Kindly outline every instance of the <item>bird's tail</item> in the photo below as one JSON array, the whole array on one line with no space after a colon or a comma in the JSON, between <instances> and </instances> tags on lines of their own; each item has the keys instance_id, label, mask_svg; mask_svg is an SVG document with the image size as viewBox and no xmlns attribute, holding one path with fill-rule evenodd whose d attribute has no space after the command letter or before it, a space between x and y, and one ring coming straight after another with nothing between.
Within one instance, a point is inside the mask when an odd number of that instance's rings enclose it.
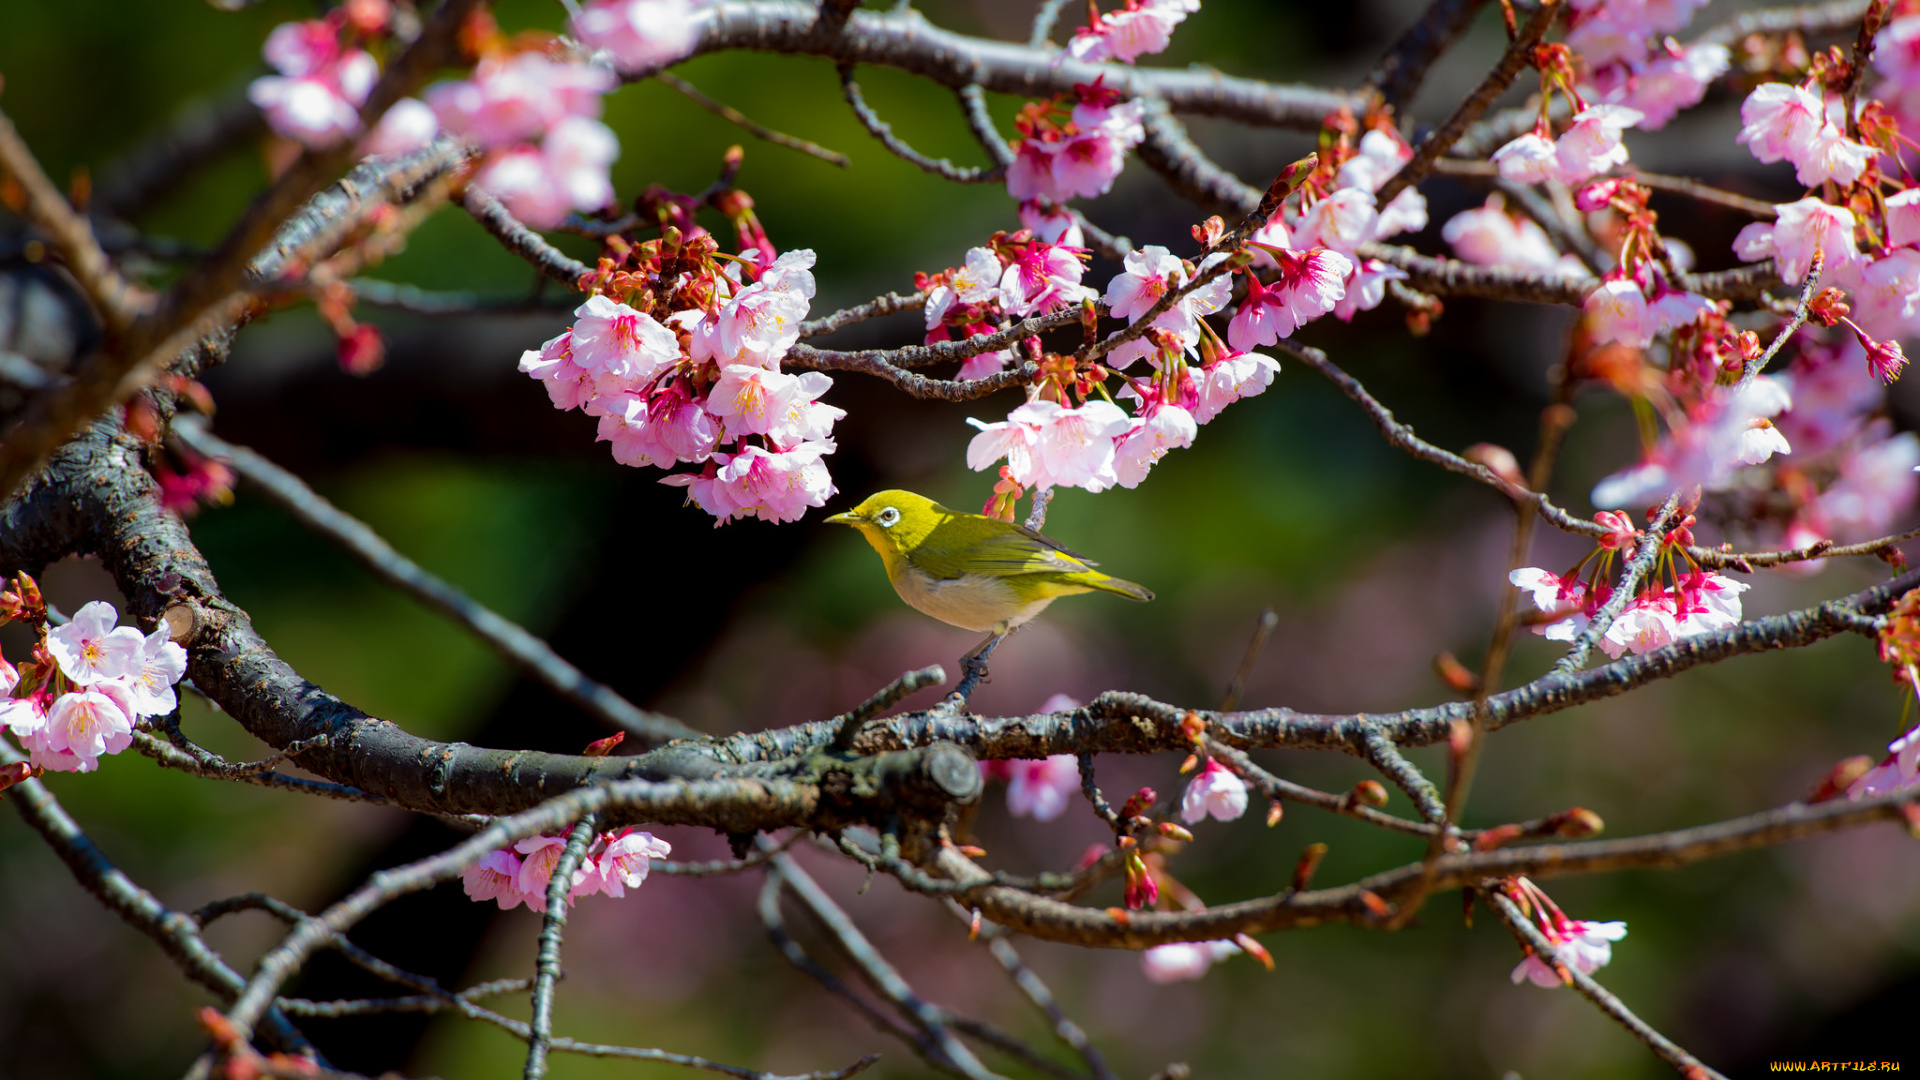
<instances>
[{"instance_id":1,"label":"bird's tail","mask_svg":"<svg viewBox=\"0 0 1920 1080\"><path fill-rule=\"evenodd\" d=\"M1154 599L1154 593L1145 587L1135 583L1096 571L1090 571L1082 577L1084 584L1091 588L1112 593L1137 601L1148 601Z\"/></svg>"}]
</instances>

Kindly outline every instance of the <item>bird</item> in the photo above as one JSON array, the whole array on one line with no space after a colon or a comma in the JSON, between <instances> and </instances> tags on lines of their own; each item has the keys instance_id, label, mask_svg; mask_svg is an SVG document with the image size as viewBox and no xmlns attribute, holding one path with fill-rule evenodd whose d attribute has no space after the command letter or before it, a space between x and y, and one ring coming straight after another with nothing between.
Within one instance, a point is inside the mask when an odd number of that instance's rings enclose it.
<instances>
[{"instance_id":1,"label":"bird","mask_svg":"<svg viewBox=\"0 0 1920 1080\"><path fill-rule=\"evenodd\" d=\"M901 599L911 607L950 625L990 635L965 658L970 661L1037 615L1058 597L1094 591L1108 592L1137 601L1149 601L1155 595L1145 587L1092 569L1097 564L1030 528L983 515L953 510L912 492L894 489L873 494L851 510L826 518L828 522L856 527L882 558L890 580Z\"/></svg>"}]
</instances>

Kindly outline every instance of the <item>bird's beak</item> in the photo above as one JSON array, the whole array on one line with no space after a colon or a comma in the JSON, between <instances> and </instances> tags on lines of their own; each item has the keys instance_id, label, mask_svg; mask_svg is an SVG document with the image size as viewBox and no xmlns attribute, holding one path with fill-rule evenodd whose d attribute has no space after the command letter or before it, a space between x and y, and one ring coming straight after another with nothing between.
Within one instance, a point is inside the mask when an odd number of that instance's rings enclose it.
<instances>
[{"instance_id":1,"label":"bird's beak","mask_svg":"<svg viewBox=\"0 0 1920 1080\"><path fill-rule=\"evenodd\" d=\"M852 526L856 526L863 523L865 519L860 516L853 510L833 515L824 520L828 523L834 523Z\"/></svg>"}]
</instances>

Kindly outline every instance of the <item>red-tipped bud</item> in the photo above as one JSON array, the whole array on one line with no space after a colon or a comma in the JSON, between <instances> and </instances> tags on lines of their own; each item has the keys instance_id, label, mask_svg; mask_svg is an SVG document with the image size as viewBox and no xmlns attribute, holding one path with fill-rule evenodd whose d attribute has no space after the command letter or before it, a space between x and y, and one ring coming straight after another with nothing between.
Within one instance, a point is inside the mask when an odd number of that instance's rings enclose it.
<instances>
[{"instance_id":1,"label":"red-tipped bud","mask_svg":"<svg viewBox=\"0 0 1920 1080\"><path fill-rule=\"evenodd\" d=\"M1271 800L1266 816L1266 825L1270 828L1280 823L1284 815L1284 806L1279 800Z\"/></svg>"},{"instance_id":2,"label":"red-tipped bud","mask_svg":"<svg viewBox=\"0 0 1920 1080\"><path fill-rule=\"evenodd\" d=\"M1203 248L1212 248L1225 233L1226 227L1222 218L1217 215L1208 217L1202 224L1193 226L1191 231L1194 238Z\"/></svg>"},{"instance_id":3,"label":"red-tipped bud","mask_svg":"<svg viewBox=\"0 0 1920 1080\"><path fill-rule=\"evenodd\" d=\"M1184 760L1178 771L1182 775L1190 773L1198 767L1200 758L1198 754L1189 754Z\"/></svg>"},{"instance_id":4,"label":"red-tipped bud","mask_svg":"<svg viewBox=\"0 0 1920 1080\"><path fill-rule=\"evenodd\" d=\"M1130 914L1127 910L1117 907L1110 907L1105 910L1106 915L1122 928L1127 927L1130 923Z\"/></svg>"},{"instance_id":5,"label":"red-tipped bud","mask_svg":"<svg viewBox=\"0 0 1920 1080\"><path fill-rule=\"evenodd\" d=\"M956 845L956 850L961 854L967 857L975 859L984 858L987 854L986 850L978 846L969 844Z\"/></svg>"},{"instance_id":6,"label":"red-tipped bud","mask_svg":"<svg viewBox=\"0 0 1920 1080\"><path fill-rule=\"evenodd\" d=\"M1234 937L1234 943L1246 953L1262 963L1270 973L1275 970L1275 965L1269 952L1257 940L1246 934L1242 933Z\"/></svg>"},{"instance_id":7,"label":"red-tipped bud","mask_svg":"<svg viewBox=\"0 0 1920 1080\"><path fill-rule=\"evenodd\" d=\"M1459 695L1470 696L1476 693L1480 684L1478 676L1467 668L1449 651L1442 651L1433 658L1433 666L1436 673L1447 687Z\"/></svg>"},{"instance_id":8,"label":"red-tipped bud","mask_svg":"<svg viewBox=\"0 0 1920 1080\"><path fill-rule=\"evenodd\" d=\"M613 750L624 741L625 732L617 732L612 735L592 742L583 751L584 756L593 757L604 757L610 755Z\"/></svg>"},{"instance_id":9,"label":"red-tipped bud","mask_svg":"<svg viewBox=\"0 0 1920 1080\"><path fill-rule=\"evenodd\" d=\"M1470 724L1463 720L1455 720L1449 725L1448 740L1449 752L1456 759L1465 754L1472 743L1473 737L1473 730Z\"/></svg>"},{"instance_id":10,"label":"red-tipped bud","mask_svg":"<svg viewBox=\"0 0 1920 1080\"><path fill-rule=\"evenodd\" d=\"M1194 838L1190 831L1177 823L1169 822L1160 822L1155 827L1159 834L1166 837L1184 842L1191 842Z\"/></svg>"},{"instance_id":11,"label":"red-tipped bud","mask_svg":"<svg viewBox=\"0 0 1920 1080\"><path fill-rule=\"evenodd\" d=\"M1358 899L1367 909L1370 916L1376 919L1385 919L1393 913L1393 907L1389 903L1372 891L1362 889L1358 895Z\"/></svg>"},{"instance_id":12,"label":"red-tipped bud","mask_svg":"<svg viewBox=\"0 0 1920 1080\"><path fill-rule=\"evenodd\" d=\"M1522 836L1524 831L1520 825L1509 823L1485 830L1475 837L1471 846L1475 851L1484 851L1496 849Z\"/></svg>"},{"instance_id":13,"label":"red-tipped bud","mask_svg":"<svg viewBox=\"0 0 1920 1080\"><path fill-rule=\"evenodd\" d=\"M1296 865L1291 885L1295 891L1306 891L1320 863L1327 853L1329 847L1324 843L1315 843L1308 846L1302 853Z\"/></svg>"},{"instance_id":14,"label":"red-tipped bud","mask_svg":"<svg viewBox=\"0 0 1920 1080\"><path fill-rule=\"evenodd\" d=\"M1121 818L1130 818L1143 815L1157 800L1157 793L1151 787L1142 787L1132 796L1125 803L1120 813Z\"/></svg>"},{"instance_id":15,"label":"red-tipped bud","mask_svg":"<svg viewBox=\"0 0 1920 1080\"><path fill-rule=\"evenodd\" d=\"M25 780L43 775L44 770L40 767L26 762L18 762L0 767L0 793Z\"/></svg>"},{"instance_id":16,"label":"red-tipped bud","mask_svg":"<svg viewBox=\"0 0 1920 1080\"><path fill-rule=\"evenodd\" d=\"M982 914L979 908L973 908L971 914L968 938L970 942L978 939L982 924Z\"/></svg>"},{"instance_id":17,"label":"red-tipped bud","mask_svg":"<svg viewBox=\"0 0 1920 1080\"><path fill-rule=\"evenodd\" d=\"M1846 301L1845 293L1837 288L1830 287L1823 290L1809 303L1808 311L1809 319L1824 327L1832 327L1849 314L1850 308Z\"/></svg>"},{"instance_id":18,"label":"red-tipped bud","mask_svg":"<svg viewBox=\"0 0 1920 1080\"><path fill-rule=\"evenodd\" d=\"M1206 726L1204 721L1197 713L1190 711L1184 714L1178 729L1180 737L1185 740L1197 744L1205 732Z\"/></svg>"},{"instance_id":19,"label":"red-tipped bud","mask_svg":"<svg viewBox=\"0 0 1920 1080\"><path fill-rule=\"evenodd\" d=\"M338 338L338 361L342 371L352 376L366 376L380 369L384 365L385 351L384 341L377 328L367 324L356 324L349 331Z\"/></svg>"},{"instance_id":20,"label":"red-tipped bud","mask_svg":"<svg viewBox=\"0 0 1920 1080\"><path fill-rule=\"evenodd\" d=\"M1388 794L1384 785L1375 780L1367 779L1357 783L1348 794L1347 798L1350 805L1363 805L1377 808L1385 806L1388 801Z\"/></svg>"},{"instance_id":21,"label":"red-tipped bud","mask_svg":"<svg viewBox=\"0 0 1920 1080\"><path fill-rule=\"evenodd\" d=\"M1575 807L1554 816L1553 821L1556 835L1570 839L1579 839L1599 834L1605 828L1603 819L1597 814L1585 808Z\"/></svg>"},{"instance_id":22,"label":"red-tipped bud","mask_svg":"<svg viewBox=\"0 0 1920 1080\"><path fill-rule=\"evenodd\" d=\"M1578 190L1574 195L1574 206L1584 213L1590 213L1605 208L1618 193L1622 182L1618 179L1603 179L1590 184Z\"/></svg>"},{"instance_id":23,"label":"red-tipped bud","mask_svg":"<svg viewBox=\"0 0 1920 1080\"><path fill-rule=\"evenodd\" d=\"M1844 795L1854 782L1874 767L1874 759L1864 755L1857 755L1843 760L1835 764L1816 786L1806 801L1810 803L1825 802Z\"/></svg>"}]
</instances>

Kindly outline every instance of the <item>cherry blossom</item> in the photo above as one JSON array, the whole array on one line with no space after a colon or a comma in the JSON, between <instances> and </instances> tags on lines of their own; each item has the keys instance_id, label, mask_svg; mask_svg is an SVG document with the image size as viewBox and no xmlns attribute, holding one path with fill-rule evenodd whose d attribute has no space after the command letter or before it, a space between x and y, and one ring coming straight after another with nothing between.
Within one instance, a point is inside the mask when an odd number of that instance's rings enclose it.
<instances>
[{"instance_id":1,"label":"cherry blossom","mask_svg":"<svg viewBox=\"0 0 1920 1080\"><path fill-rule=\"evenodd\" d=\"M1627 933L1626 924L1620 921L1596 922L1581 920L1563 920L1560 925L1542 928L1559 959L1569 968L1589 974L1608 964L1611 958L1611 942L1624 938ZM1563 985L1561 978L1536 954L1529 954L1511 973L1511 981L1518 984L1524 979L1544 988L1555 988Z\"/></svg>"},{"instance_id":2,"label":"cherry blossom","mask_svg":"<svg viewBox=\"0 0 1920 1080\"><path fill-rule=\"evenodd\" d=\"M1190 411L1196 422L1202 424L1210 422L1228 405L1242 398L1260 395L1270 384L1281 365L1263 354L1235 352L1205 366L1193 374L1197 398Z\"/></svg>"},{"instance_id":3,"label":"cherry blossom","mask_svg":"<svg viewBox=\"0 0 1920 1080\"><path fill-rule=\"evenodd\" d=\"M1122 273L1111 280L1105 294L1111 315L1134 323L1155 305L1167 291L1180 288L1190 280L1184 264L1164 247L1151 245L1125 255ZM1192 351L1200 337L1200 318L1222 309L1232 294L1230 275L1220 274L1206 284L1185 294L1178 302L1155 318L1151 326L1167 332L1184 348ZM1116 347L1107 358L1115 368L1124 369L1143 356L1152 358L1158 350L1144 335ZM1203 272L1219 264L1226 256L1218 253L1202 261Z\"/></svg>"},{"instance_id":4,"label":"cherry blossom","mask_svg":"<svg viewBox=\"0 0 1920 1080\"><path fill-rule=\"evenodd\" d=\"M1160 52L1167 47L1173 29L1190 14L1199 10L1199 0L1126 0L1125 8L1101 14L1092 24L1077 31L1064 50L1064 55L1088 63L1113 60L1131 63L1137 56Z\"/></svg>"},{"instance_id":5,"label":"cherry blossom","mask_svg":"<svg viewBox=\"0 0 1920 1080\"><path fill-rule=\"evenodd\" d=\"M1344 284L1342 297L1336 302L1333 313L1344 322L1349 322L1358 311L1373 310L1384 301L1389 281L1406 281L1409 275L1406 271L1376 259L1361 259Z\"/></svg>"},{"instance_id":6,"label":"cherry blossom","mask_svg":"<svg viewBox=\"0 0 1920 1080\"><path fill-rule=\"evenodd\" d=\"M1374 239L1379 219L1373 192L1357 188L1343 188L1314 203L1304 214L1293 230L1294 243L1299 250L1323 247L1350 257L1357 247Z\"/></svg>"},{"instance_id":7,"label":"cherry blossom","mask_svg":"<svg viewBox=\"0 0 1920 1080\"><path fill-rule=\"evenodd\" d=\"M982 774L988 778L1000 778L1008 781L1007 802L1009 812L1017 817L1031 817L1038 821L1053 821L1063 814L1072 796L1081 789L1077 757L1065 754L1037 760L1016 760L981 762ZM1056 695L1048 704L1052 705L1065 695Z\"/></svg>"},{"instance_id":8,"label":"cherry blossom","mask_svg":"<svg viewBox=\"0 0 1920 1080\"><path fill-rule=\"evenodd\" d=\"M1850 273L1860 258L1854 239L1855 217L1846 209L1830 205L1812 196L1787 204L1776 206L1777 220L1771 224L1757 223L1745 227L1735 240L1734 251L1744 259L1755 259L1773 256L1781 279L1795 285L1804 278L1817 251L1823 253L1823 277L1829 280Z\"/></svg>"},{"instance_id":9,"label":"cherry blossom","mask_svg":"<svg viewBox=\"0 0 1920 1080\"><path fill-rule=\"evenodd\" d=\"M1187 410L1178 405L1162 403L1152 406L1134 426L1116 442L1114 467L1117 479L1121 486L1131 489L1143 482L1151 466L1173 449L1191 446L1198 430L1197 422Z\"/></svg>"},{"instance_id":10,"label":"cherry blossom","mask_svg":"<svg viewBox=\"0 0 1920 1080\"><path fill-rule=\"evenodd\" d=\"M844 411L817 401L832 385L832 380L820 372L782 373L748 365L725 366L704 407L707 413L727 421L727 435L732 438L744 433L766 435L778 447L827 438L834 422L845 415Z\"/></svg>"},{"instance_id":11,"label":"cherry blossom","mask_svg":"<svg viewBox=\"0 0 1920 1080\"><path fill-rule=\"evenodd\" d=\"M1004 272L1003 264L991 248L975 247L968 250L961 266L949 274L947 283L930 290L924 313L926 328L931 329L938 325L946 314L956 303L970 305L994 302L1000 298L999 282Z\"/></svg>"},{"instance_id":12,"label":"cherry blossom","mask_svg":"<svg viewBox=\"0 0 1920 1080\"><path fill-rule=\"evenodd\" d=\"M1245 812L1248 802L1248 790L1243 780L1216 760L1209 758L1204 768L1188 784L1183 793L1181 815L1186 824L1195 824L1209 816L1223 822L1237 819Z\"/></svg>"},{"instance_id":13,"label":"cherry blossom","mask_svg":"<svg viewBox=\"0 0 1920 1080\"><path fill-rule=\"evenodd\" d=\"M1885 535L1920 495L1920 479L1913 470L1920 465L1920 437L1909 431L1889 437L1884 436L1840 457L1837 479L1815 498L1810 508L1810 516L1819 523L1822 535L1844 542Z\"/></svg>"},{"instance_id":14,"label":"cherry blossom","mask_svg":"<svg viewBox=\"0 0 1920 1080\"><path fill-rule=\"evenodd\" d=\"M1884 200L1888 245L1894 247L1903 247L1920 242L1920 187L1904 189ZM1916 24L1920 26L1920 17L1915 17Z\"/></svg>"},{"instance_id":15,"label":"cherry blossom","mask_svg":"<svg viewBox=\"0 0 1920 1080\"><path fill-rule=\"evenodd\" d=\"M134 720L124 702L101 687L66 693L57 698L47 712L46 722L33 749L39 751L70 755L73 761L47 766L62 771L88 772L97 769L99 756L120 752L130 746Z\"/></svg>"},{"instance_id":16,"label":"cherry blossom","mask_svg":"<svg viewBox=\"0 0 1920 1080\"><path fill-rule=\"evenodd\" d=\"M1724 490L1740 466L1761 464L1773 453L1786 453L1784 434L1753 436L1754 428L1772 427L1772 418L1793 407L1789 380L1763 374L1736 388L1717 388L1688 410L1684 424L1667 434L1643 463L1604 478L1589 496L1596 507L1611 508L1641 505L1698 484L1710 491Z\"/></svg>"},{"instance_id":17,"label":"cherry blossom","mask_svg":"<svg viewBox=\"0 0 1920 1080\"><path fill-rule=\"evenodd\" d=\"M510 850L496 848L462 871L463 889L468 897L477 902L495 900L501 910L508 910L528 900L528 896L517 888L523 861Z\"/></svg>"},{"instance_id":18,"label":"cherry blossom","mask_svg":"<svg viewBox=\"0 0 1920 1080\"><path fill-rule=\"evenodd\" d=\"M281 24L270 33L262 54L281 74L257 79L248 88L249 99L263 111L270 127L279 134L316 149L336 145L362 128L358 110L365 102L378 76L378 63L364 50L342 48L336 28L323 20Z\"/></svg>"},{"instance_id":19,"label":"cherry blossom","mask_svg":"<svg viewBox=\"0 0 1920 1080\"><path fill-rule=\"evenodd\" d=\"M1522 270L1586 274L1585 268L1573 257L1560 255L1542 228L1530 219L1514 217L1506 212L1503 198L1495 193L1482 207L1457 214L1442 227L1442 238L1452 246L1458 258L1478 265L1499 266Z\"/></svg>"},{"instance_id":20,"label":"cherry blossom","mask_svg":"<svg viewBox=\"0 0 1920 1080\"><path fill-rule=\"evenodd\" d=\"M650 869L650 859L667 857L672 853L670 844L632 826L628 826L615 833L605 834L599 839L605 844L587 873L583 892L599 891L610 897L623 899L626 889L642 886Z\"/></svg>"},{"instance_id":21,"label":"cherry blossom","mask_svg":"<svg viewBox=\"0 0 1920 1080\"><path fill-rule=\"evenodd\" d=\"M517 146L495 157L476 175L474 182L495 196L517 219L534 228L555 228L573 210L596 210L615 200L608 167L620 155L617 139L608 127L596 120L572 116L555 125L539 147Z\"/></svg>"},{"instance_id":22,"label":"cherry blossom","mask_svg":"<svg viewBox=\"0 0 1920 1080\"><path fill-rule=\"evenodd\" d=\"M572 332L571 328L542 345L541 349L524 351L518 365L519 370L541 381L545 387L554 406L564 411L581 408L595 396L594 372L580 366L572 360Z\"/></svg>"},{"instance_id":23,"label":"cherry blossom","mask_svg":"<svg viewBox=\"0 0 1920 1080\"><path fill-rule=\"evenodd\" d=\"M572 20L573 33L581 43L594 50L607 50L622 70L639 71L664 66L689 55L698 41L696 15L700 6L692 0L591 0Z\"/></svg>"},{"instance_id":24,"label":"cherry blossom","mask_svg":"<svg viewBox=\"0 0 1920 1080\"><path fill-rule=\"evenodd\" d=\"M1645 297L1634 282L1621 276L1609 276L1587 296L1584 305L1588 326L1597 342L1616 341L1642 348L1650 346L1656 327L1649 315Z\"/></svg>"},{"instance_id":25,"label":"cherry blossom","mask_svg":"<svg viewBox=\"0 0 1920 1080\"><path fill-rule=\"evenodd\" d=\"M1635 127L1647 131L1660 130L1680 111L1698 104L1704 98L1707 88L1726 73L1730 65L1730 54L1727 46L1716 44L1699 44L1682 49L1670 45L1667 51L1635 67L1617 65L1603 68L1596 76L1602 101L1629 107L1641 113L1643 117Z\"/></svg>"},{"instance_id":26,"label":"cherry blossom","mask_svg":"<svg viewBox=\"0 0 1920 1080\"><path fill-rule=\"evenodd\" d=\"M988 470L1005 458L1011 479L1024 487L1041 488L1053 486L1053 481L1042 468L1038 452L1039 426L1023 417L1017 408L1006 421L986 423L970 417L966 421L980 431L970 441L966 456L968 467L976 471Z\"/></svg>"},{"instance_id":27,"label":"cherry blossom","mask_svg":"<svg viewBox=\"0 0 1920 1080\"><path fill-rule=\"evenodd\" d=\"M1553 142L1537 130L1517 137L1503 146L1492 155L1491 160L1503 178L1515 182L1532 184L1558 178L1558 160Z\"/></svg>"},{"instance_id":28,"label":"cherry blossom","mask_svg":"<svg viewBox=\"0 0 1920 1080\"><path fill-rule=\"evenodd\" d=\"M1109 402L1097 399L1071 409L1050 401L1033 401L1014 410L1009 417L1020 416L1037 426L1036 448L1040 466L1053 485L1082 487L1096 493L1117 483L1114 467L1115 440L1128 432L1133 422L1122 410Z\"/></svg>"},{"instance_id":29,"label":"cherry blossom","mask_svg":"<svg viewBox=\"0 0 1920 1080\"><path fill-rule=\"evenodd\" d=\"M1161 984L1200 979L1213 964L1241 951L1233 942L1221 940L1206 942L1176 942L1145 949L1142 954L1143 973L1150 982Z\"/></svg>"},{"instance_id":30,"label":"cherry blossom","mask_svg":"<svg viewBox=\"0 0 1920 1080\"><path fill-rule=\"evenodd\" d=\"M172 641L169 627L164 622L144 639L137 661L124 683L134 713L141 717L166 715L174 710L178 703L174 685L186 675L187 655L182 647Z\"/></svg>"},{"instance_id":31,"label":"cherry blossom","mask_svg":"<svg viewBox=\"0 0 1920 1080\"><path fill-rule=\"evenodd\" d=\"M358 149L362 155L397 156L423 149L439 134L439 122L432 109L417 98L405 97L391 105Z\"/></svg>"},{"instance_id":32,"label":"cherry blossom","mask_svg":"<svg viewBox=\"0 0 1920 1080\"><path fill-rule=\"evenodd\" d=\"M1023 227L1031 231L1037 239L1050 243L1074 247L1085 247L1084 231L1078 218L1071 212L1062 207L1055 206L1050 210L1044 210L1038 201L1029 201L1019 204L1018 214Z\"/></svg>"},{"instance_id":33,"label":"cherry blossom","mask_svg":"<svg viewBox=\"0 0 1920 1080\"><path fill-rule=\"evenodd\" d=\"M734 454L714 454L712 459L719 467L709 491L712 504L700 502L722 522L735 518L756 517L770 522L798 521L808 507L820 507L837 491L821 458L834 449L830 440L805 442L774 453L753 444ZM662 481L678 485L684 478L670 475Z\"/></svg>"},{"instance_id":34,"label":"cherry blossom","mask_svg":"<svg viewBox=\"0 0 1920 1080\"><path fill-rule=\"evenodd\" d=\"M1085 250L1035 241L1026 247L1005 270L999 282L999 292L1008 313L1023 317L1097 297L1097 293L1080 283L1085 267Z\"/></svg>"},{"instance_id":35,"label":"cherry blossom","mask_svg":"<svg viewBox=\"0 0 1920 1080\"><path fill-rule=\"evenodd\" d=\"M569 361L581 369L596 374L605 373L627 386L645 385L679 360L680 352L677 336L651 316L597 293L574 310L575 322L571 335ZM610 387L601 384L603 392Z\"/></svg>"},{"instance_id":36,"label":"cherry blossom","mask_svg":"<svg viewBox=\"0 0 1920 1080\"><path fill-rule=\"evenodd\" d=\"M559 836L534 836L515 842L514 848L522 857L515 884L529 909L544 912L547 906L547 892L553 874L568 844L568 838ZM569 901L589 884L590 872L585 859L575 868L569 881Z\"/></svg>"},{"instance_id":37,"label":"cherry blossom","mask_svg":"<svg viewBox=\"0 0 1920 1080\"><path fill-rule=\"evenodd\" d=\"M600 97L617 86L617 79L609 70L591 65L556 61L536 52L522 52L506 57L486 57L476 66L471 79L429 86L423 97L438 116L443 130L472 141L484 149L497 149L530 141L571 117L598 119L601 109Z\"/></svg>"},{"instance_id":38,"label":"cherry blossom","mask_svg":"<svg viewBox=\"0 0 1920 1080\"><path fill-rule=\"evenodd\" d=\"M1272 286L1267 286L1250 277L1247 296L1229 324L1228 339L1233 348L1242 352L1289 336L1300 326L1331 311L1345 295L1347 278L1353 271L1353 263L1345 256L1324 248L1301 254L1283 251L1276 257L1281 271Z\"/></svg>"},{"instance_id":39,"label":"cherry blossom","mask_svg":"<svg viewBox=\"0 0 1920 1080\"><path fill-rule=\"evenodd\" d=\"M1638 111L1621 105L1601 104L1590 106L1573 115L1570 126L1555 143L1556 178L1566 183L1578 183L1627 162L1628 151L1621 139L1622 131L1639 123L1643 117Z\"/></svg>"},{"instance_id":40,"label":"cherry blossom","mask_svg":"<svg viewBox=\"0 0 1920 1080\"><path fill-rule=\"evenodd\" d=\"M1805 88L1783 83L1764 83L1751 92L1741 107L1742 129L1735 141L1747 146L1757 160L1767 163L1789 160L1799 161L1811 150L1813 138L1827 122L1825 107L1820 97Z\"/></svg>"},{"instance_id":41,"label":"cherry blossom","mask_svg":"<svg viewBox=\"0 0 1920 1080\"><path fill-rule=\"evenodd\" d=\"M47 647L65 676L81 686L130 677L140 671L146 638L134 627L116 627L118 616L113 606L105 601L93 601L81 607L65 625L47 630Z\"/></svg>"},{"instance_id":42,"label":"cherry blossom","mask_svg":"<svg viewBox=\"0 0 1920 1080\"><path fill-rule=\"evenodd\" d=\"M1593 601L1587 585L1576 575L1561 576L1539 568L1528 567L1510 571L1509 583L1528 592L1536 610L1546 613L1567 613L1564 617L1549 623L1537 623L1532 626L1533 632L1550 640L1571 641L1585 628L1598 602Z\"/></svg>"}]
</instances>

